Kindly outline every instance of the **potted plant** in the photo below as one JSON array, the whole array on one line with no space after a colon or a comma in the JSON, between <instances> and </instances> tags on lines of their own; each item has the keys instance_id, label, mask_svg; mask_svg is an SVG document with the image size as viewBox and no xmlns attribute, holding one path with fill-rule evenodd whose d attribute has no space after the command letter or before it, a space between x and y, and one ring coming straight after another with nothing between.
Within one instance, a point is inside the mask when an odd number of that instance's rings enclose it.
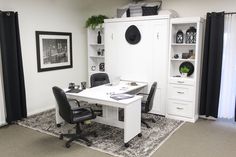
<instances>
[{"instance_id":1,"label":"potted plant","mask_svg":"<svg viewBox=\"0 0 236 157\"><path fill-rule=\"evenodd\" d=\"M180 68L180 70L182 77L187 77L190 70L187 66L184 66Z\"/></svg>"},{"instance_id":2,"label":"potted plant","mask_svg":"<svg viewBox=\"0 0 236 157\"><path fill-rule=\"evenodd\" d=\"M103 22L104 24L104 19L107 19L108 17L104 15L99 15L97 16L92 16L89 18L88 19L86 22L86 28L90 28L94 30L96 27L100 27L101 29Z\"/></svg>"}]
</instances>

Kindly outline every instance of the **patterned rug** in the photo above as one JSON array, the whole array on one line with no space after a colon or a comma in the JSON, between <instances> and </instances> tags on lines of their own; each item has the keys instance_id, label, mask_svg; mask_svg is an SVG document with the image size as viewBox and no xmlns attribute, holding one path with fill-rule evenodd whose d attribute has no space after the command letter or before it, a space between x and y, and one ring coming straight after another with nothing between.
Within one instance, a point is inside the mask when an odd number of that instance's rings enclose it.
<instances>
[{"instance_id":1,"label":"patterned rug","mask_svg":"<svg viewBox=\"0 0 236 157\"><path fill-rule=\"evenodd\" d=\"M168 139L183 123L182 121L178 121L155 115L143 115L146 116L153 117L156 121L156 123L149 123L152 128L149 129L142 125L142 137L135 137L129 142L130 146L129 148L124 148L123 137L123 130L118 128L94 122L90 124L81 126L83 130L84 128L86 131L97 130L98 136L96 138L93 136L88 137L93 143L90 148L104 152L115 156L128 157L149 157L159 148L162 143ZM26 127L45 133L55 136L57 136L61 133L66 133L75 131L74 125L66 124L60 127L61 128L56 127L55 116L55 110L52 110L35 115L23 120L18 122L19 125ZM77 143L86 146L85 143L79 141L75 143Z\"/></svg>"}]
</instances>

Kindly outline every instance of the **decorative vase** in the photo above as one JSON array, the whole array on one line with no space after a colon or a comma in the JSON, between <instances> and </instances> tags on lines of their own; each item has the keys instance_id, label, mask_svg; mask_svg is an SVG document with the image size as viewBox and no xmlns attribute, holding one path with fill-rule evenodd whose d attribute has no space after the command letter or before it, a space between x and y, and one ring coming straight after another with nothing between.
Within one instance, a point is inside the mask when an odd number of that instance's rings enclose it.
<instances>
[{"instance_id":1,"label":"decorative vase","mask_svg":"<svg viewBox=\"0 0 236 157\"><path fill-rule=\"evenodd\" d=\"M186 43L191 44L192 43L196 43L196 28L192 27L191 27L186 31Z\"/></svg>"},{"instance_id":2,"label":"decorative vase","mask_svg":"<svg viewBox=\"0 0 236 157\"><path fill-rule=\"evenodd\" d=\"M183 43L184 37L184 32L183 34L182 30L179 30L176 34L176 43Z\"/></svg>"},{"instance_id":3,"label":"decorative vase","mask_svg":"<svg viewBox=\"0 0 236 157\"><path fill-rule=\"evenodd\" d=\"M105 64L104 63L100 63L99 66L99 70L101 71L105 71Z\"/></svg>"},{"instance_id":4,"label":"decorative vase","mask_svg":"<svg viewBox=\"0 0 236 157\"><path fill-rule=\"evenodd\" d=\"M181 75L183 78L187 78L188 77L188 73L181 73Z\"/></svg>"},{"instance_id":5,"label":"decorative vase","mask_svg":"<svg viewBox=\"0 0 236 157\"><path fill-rule=\"evenodd\" d=\"M101 44L101 39L102 41L101 37L101 33L102 32L98 31L97 42L97 44Z\"/></svg>"}]
</instances>

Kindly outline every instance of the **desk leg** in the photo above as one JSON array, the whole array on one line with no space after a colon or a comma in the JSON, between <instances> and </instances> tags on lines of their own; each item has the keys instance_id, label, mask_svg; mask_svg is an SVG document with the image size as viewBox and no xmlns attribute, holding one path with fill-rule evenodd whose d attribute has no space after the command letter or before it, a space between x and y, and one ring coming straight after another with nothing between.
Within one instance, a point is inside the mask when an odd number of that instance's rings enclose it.
<instances>
[{"instance_id":1,"label":"desk leg","mask_svg":"<svg viewBox=\"0 0 236 157\"><path fill-rule=\"evenodd\" d=\"M140 133L141 133L141 99L138 100L130 104L124 108L124 143L126 144L133 138Z\"/></svg>"}]
</instances>

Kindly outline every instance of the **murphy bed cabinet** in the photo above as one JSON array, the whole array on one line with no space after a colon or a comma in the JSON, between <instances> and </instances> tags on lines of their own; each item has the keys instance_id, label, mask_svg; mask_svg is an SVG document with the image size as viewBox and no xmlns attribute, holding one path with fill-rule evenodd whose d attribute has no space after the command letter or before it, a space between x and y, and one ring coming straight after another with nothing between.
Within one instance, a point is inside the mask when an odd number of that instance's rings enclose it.
<instances>
[{"instance_id":1,"label":"murphy bed cabinet","mask_svg":"<svg viewBox=\"0 0 236 157\"><path fill-rule=\"evenodd\" d=\"M166 100L168 73L168 63L169 57L168 53L169 37L169 24L171 16L169 15L157 15L159 16L136 17L127 18L109 19L105 20L105 48L106 52L105 63L105 67L106 71L111 79L116 77L120 77L124 80L130 80L148 82L148 88L145 92L149 92L151 86L154 81L158 82L157 90L154 99L153 109L151 112L156 114L165 115L166 113ZM139 29L141 36L140 42L134 45L130 44L126 41L125 35L126 31L131 25L135 25Z\"/></svg>"},{"instance_id":2,"label":"murphy bed cabinet","mask_svg":"<svg viewBox=\"0 0 236 157\"><path fill-rule=\"evenodd\" d=\"M202 47L203 35L204 19L197 17L190 17L188 18L177 18L171 19L170 24L170 33L169 56L169 65L168 80L167 103L167 107L166 116L169 118L177 119L191 122L195 122L198 118L199 104L200 89L201 73ZM180 65L182 65L181 67L187 66L194 67L194 68L189 76L185 76L181 75L180 71ZM190 38L190 40L194 40L189 42L188 38L186 34L190 27L194 28L196 32L195 38ZM176 35L178 31L183 32L184 36L183 37L183 41L181 44L181 40L176 41Z\"/></svg>"}]
</instances>

